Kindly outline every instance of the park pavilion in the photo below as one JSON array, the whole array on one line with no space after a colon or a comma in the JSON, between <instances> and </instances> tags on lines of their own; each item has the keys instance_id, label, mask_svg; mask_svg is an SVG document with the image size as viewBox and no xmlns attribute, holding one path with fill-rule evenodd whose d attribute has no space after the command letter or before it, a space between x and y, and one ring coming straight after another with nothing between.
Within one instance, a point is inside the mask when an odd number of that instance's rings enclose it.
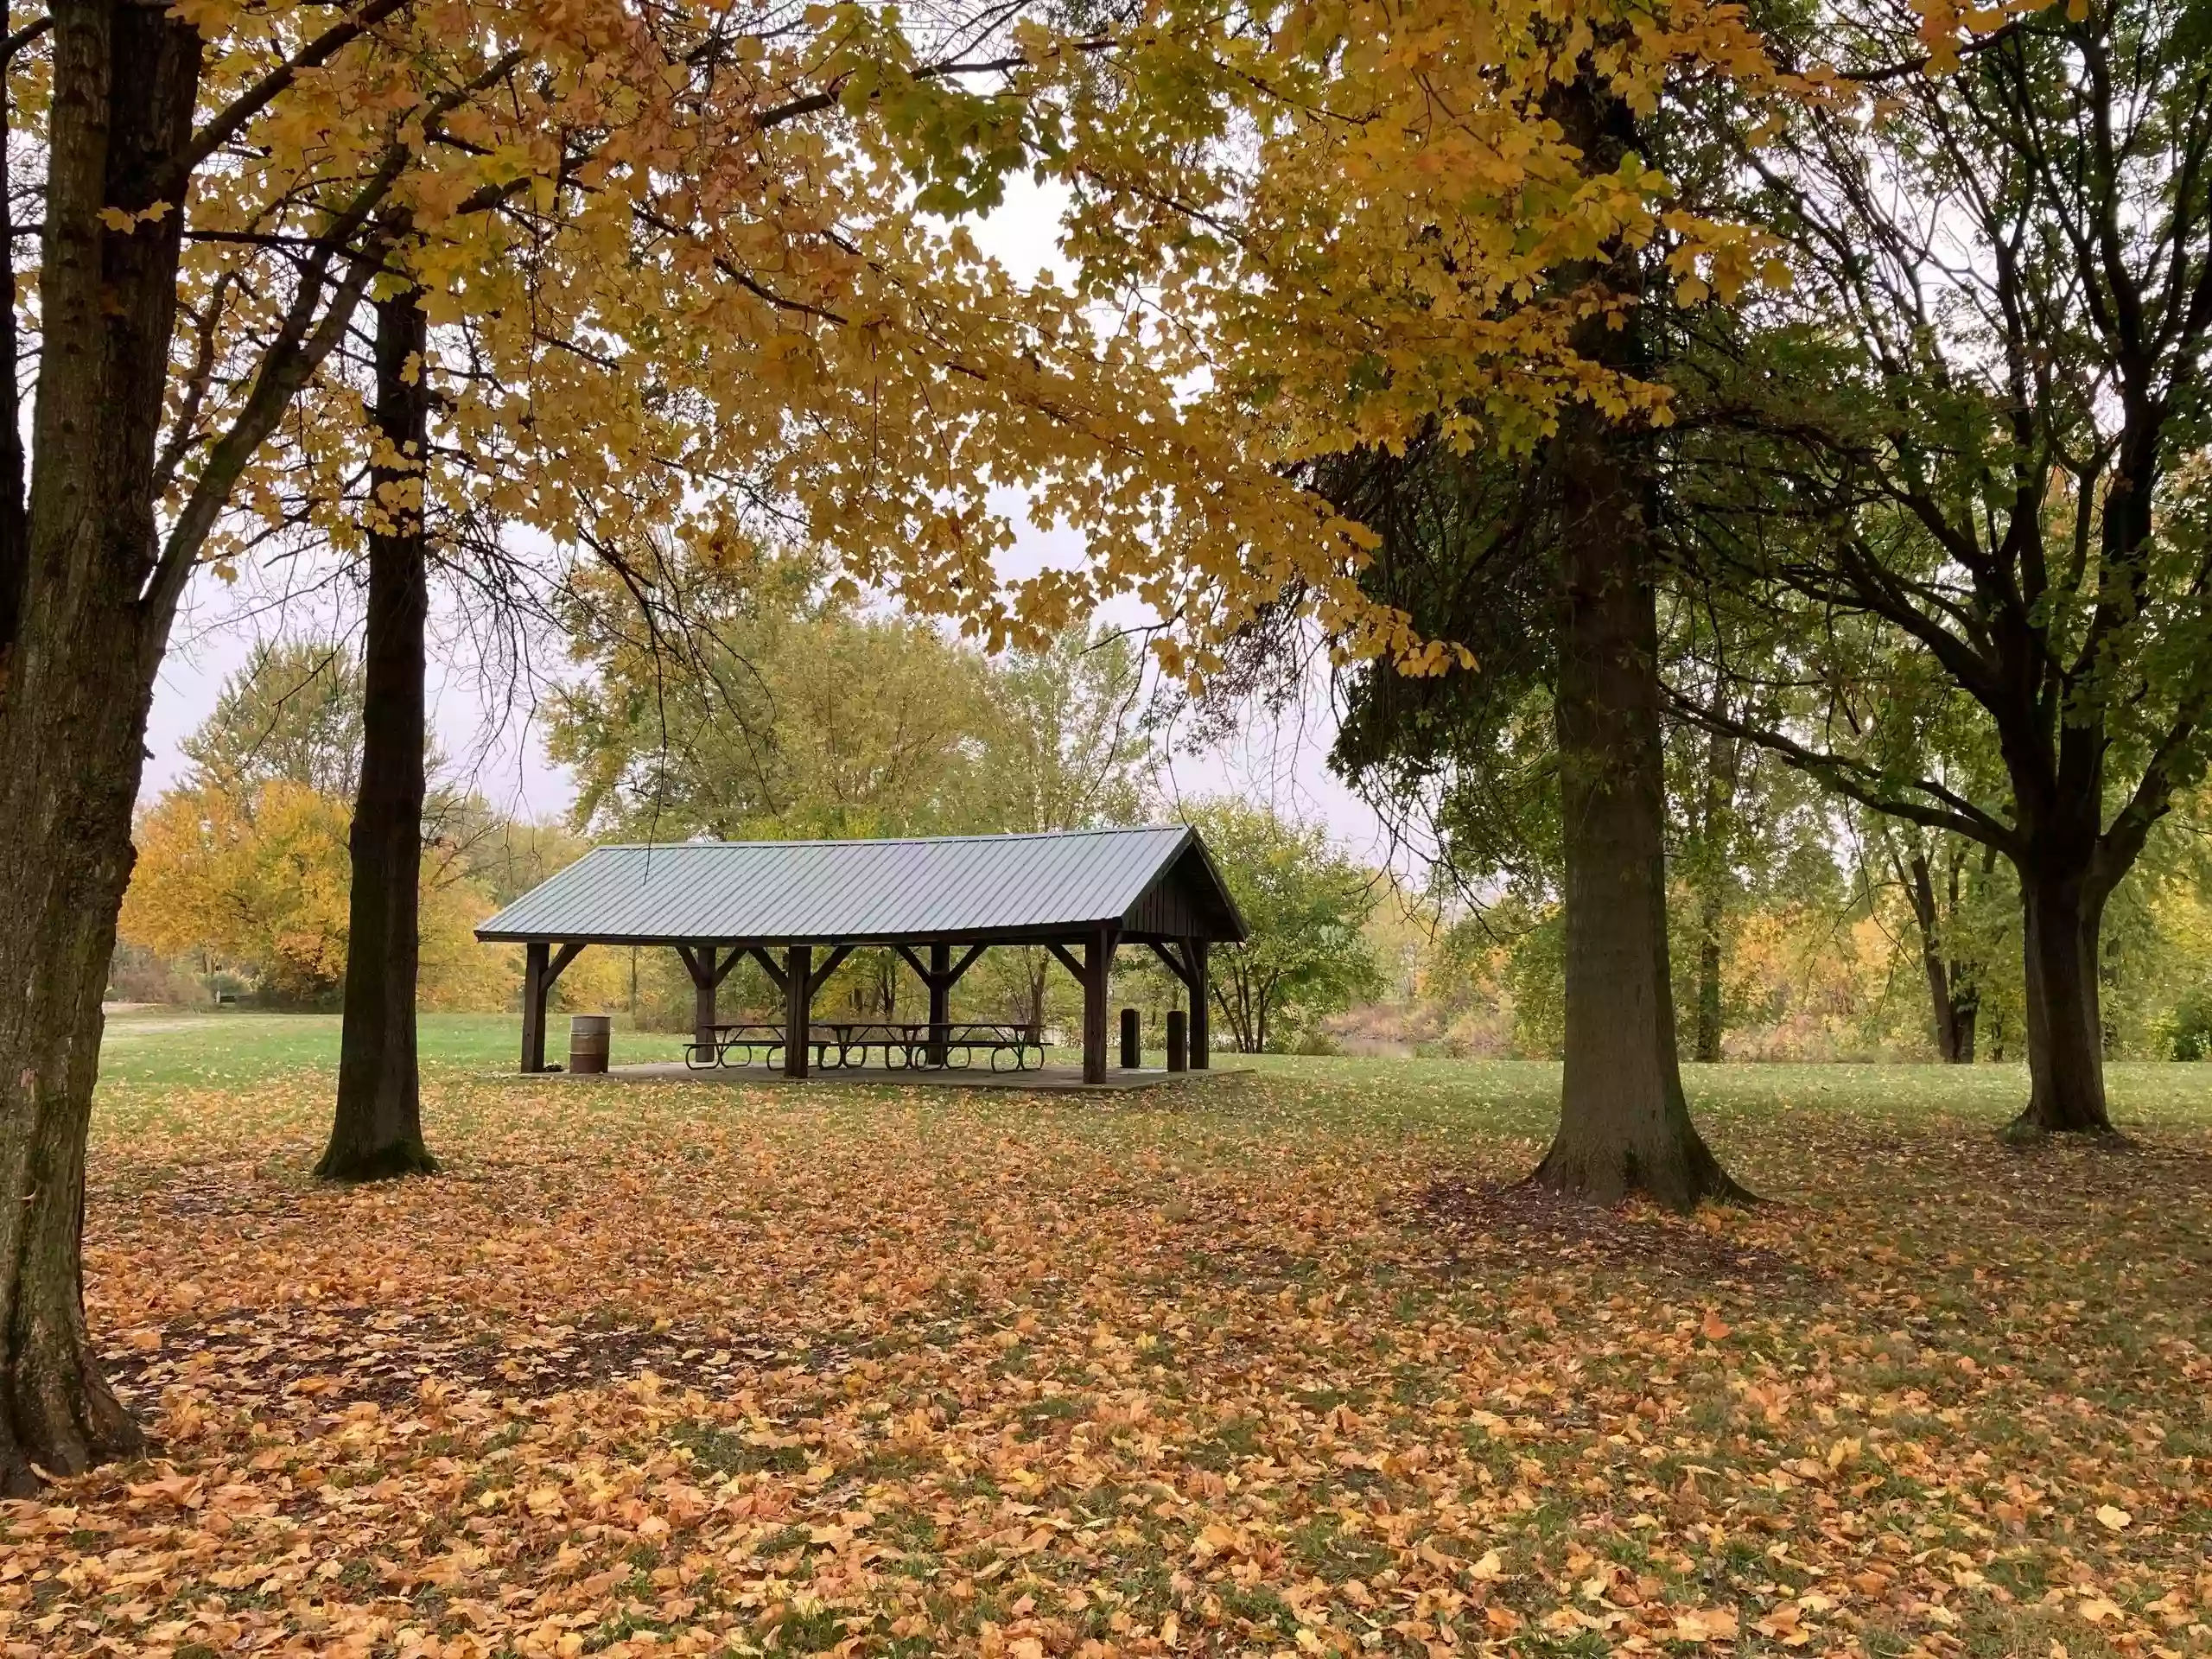
<instances>
[{"instance_id":1,"label":"park pavilion","mask_svg":"<svg viewBox=\"0 0 2212 1659\"><path fill-rule=\"evenodd\" d=\"M1206 1066L1208 947L1245 939L1247 928L1198 832L1183 825L905 839L664 843L599 847L517 899L475 930L480 941L524 946L521 1070L545 1071L545 1005L554 982L581 950L592 946L672 948L683 960L696 990L693 1063L717 1064L735 1052L773 1053L786 1077L802 1078L828 1052L849 1061L855 1031L831 1032L813 1019L813 992L855 949L888 948L915 973L927 991L927 1021L859 1029L861 1058L880 1046L886 1063L930 1068L1009 1039L1005 1027L956 1028L949 1018L951 989L991 946L1039 945L1051 951L1083 987L1082 1079L1095 1084L1107 1079L1109 975L1118 950L1150 951L1179 980L1188 1001L1188 1064ZM736 963L757 962L783 997L780 1027L725 1026L717 1018L716 989Z\"/></svg>"}]
</instances>

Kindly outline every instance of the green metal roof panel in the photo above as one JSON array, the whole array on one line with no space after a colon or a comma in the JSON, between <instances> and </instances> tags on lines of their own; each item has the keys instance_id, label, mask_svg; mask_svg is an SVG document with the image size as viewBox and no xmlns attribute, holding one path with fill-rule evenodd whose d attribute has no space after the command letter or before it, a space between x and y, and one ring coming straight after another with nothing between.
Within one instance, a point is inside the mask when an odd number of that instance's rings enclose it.
<instances>
[{"instance_id":1,"label":"green metal roof panel","mask_svg":"<svg viewBox=\"0 0 2212 1659\"><path fill-rule=\"evenodd\" d=\"M1196 833L1185 825L876 841L692 842L598 847L504 909L475 930L485 941L588 939L612 943L694 941L811 943L1070 931L1122 918L1171 868ZM1220 907L1230 924L1216 937L1241 939L1245 931L1224 891Z\"/></svg>"}]
</instances>

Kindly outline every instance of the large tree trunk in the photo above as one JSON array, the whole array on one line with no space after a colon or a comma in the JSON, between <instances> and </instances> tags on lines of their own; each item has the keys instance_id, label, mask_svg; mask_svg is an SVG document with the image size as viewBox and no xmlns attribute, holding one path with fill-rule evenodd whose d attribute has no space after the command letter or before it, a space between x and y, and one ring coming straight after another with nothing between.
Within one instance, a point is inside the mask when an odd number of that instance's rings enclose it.
<instances>
[{"instance_id":1,"label":"large tree trunk","mask_svg":"<svg viewBox=\"0 0 2212 1659\"><path fill-rule=\"evenodd\" d=\"M426 785L424 632L428 603L426 532L421 497L423 459L427 453L429 391L423 363L428 332L416 293L409 290L377 301L377 394L373 423L378 454L372 467L368 529L369 588L365 639L364 746L350 844L352 861L350 918L340 1070L333 1133L315 1173L324 1179L366 1180L436 1170L422 1134L416 1019L423 810Z\"/></svg>"},{"instance_id":2,"label":"large tree trunk","mask_svg":"<svg viewBox=\"0 0 2212 1659\"><path fill-rule=\"evenodd\" d=\"M1663 760L1646 481L1640 468L1639 438L1585 403L1565 411L1548 461L1563 598L1554 705L1560 762L1565 917L1565 1057L1560 1122L1554 1142L1532 1180L1608 1205L1637 1192L1684 1210L1705 1198L1746 1196L1720 1167L1690 1121L1680 1076L1669 972L1665 887ZM1613 167L1635 141L1633 117L1587 68L1546 101L1594 169ZM1618 368L1635 364L1634 328L1611 329L1597 318L1578 332L1583 353ZM1603 276L1620 292L1638 281L1630 261L1617 257Z\"/></svg>"},{"instance_id":3,"label":"large tree trunk","mask_svg":"<svg viewBox=\"0 0 2212 1659\"><path fill-rule=\"evenodd\" d=\"M2103 899L2092 891L2086 872L2061 867L2022 868L2020 874L2024 909L2025 1008L2031 1099L2014 1124L2022 1132L2102 1132L2110 1130L2104 1086L2097 957Z\"/></svg>"},{"instance_id":4,"label":"large tree trunk","mask_svg":"<svg viewBox=\"0 0 2212 1659\"><path fill-rule=\"evenodd\" d=\"M27 458L23 446L16 365L21 362L16 305L17 286L12 254L16 233L12 207L12 177L5 135L12 124L13 106L5 74L0 73L0 245L10 257L0 258L0 363L8 372L0 380L0 695L4 695L12 644L16 638L29 569L28 508L25 499ZM0 34L13 22L9 10L0 8Z\"/></svg>"},{"instance_id":5,"label":"large tree trunk","mask_svg":"<svg viewBox=\"0 0 2212 1659\"><path fill-rule=\"evenodd\" d=\"M23 570L12 574L11 630L0 652L0 1491L20 1495L35 1488L34 1467L64 1474L142 1447L143 1437L102 1376L86 1332L81 1278L86 1140L103 1027L100 1006L123 894L135 857L130 837L152 686L173 615L170 601L148 594L156 537L151 479L175 307L181 184L168 164L188 137L202 50L197 33L152 7L106 3L54 7L53 79L41 278L41 334ZM169 210L119 232L103 223L103 208L136 213L165 200Z\"/></svg>"},{"instance_id":6,"label":"large tree trunk","mask_svg":"<svg viewBox=\"0 0 2212 1659\"><path fill-rule=\"evenodd\" d=\"M1563 424L1560 482L1568 492L1561 541L1565 601L1555 713L1560 758L1565 886L1565 1058L1560 1123L1534 1180L1609 1204L1637 1192L1685 1210L1704 1198L1744 1197L1702 1141L1688 1112L1677 1060L1668 955L1663 836L1663 786L1656 674L1656 626L1636 483L1601 416L1579 410Z\"/></svg>"}]
</instances>

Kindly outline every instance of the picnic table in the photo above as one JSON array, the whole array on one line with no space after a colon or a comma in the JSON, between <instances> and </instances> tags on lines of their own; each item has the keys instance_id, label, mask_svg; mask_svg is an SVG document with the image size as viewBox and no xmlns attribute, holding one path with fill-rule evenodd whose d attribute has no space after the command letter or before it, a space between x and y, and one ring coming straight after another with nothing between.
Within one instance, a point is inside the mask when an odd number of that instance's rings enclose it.
<instances>
[{"instance_id":1,"label":"picnic table","mask_svg":"<svg viewBox=\"0 0 2212 1659\"><path fill-rule=\"evenodd\" d=\"M1042 1066L1044 1053L1040 1035L1033 1027L996 1022L958 1022L933 1027L925 1022L811 1021L807 1039L815 1066L867 1065L871 1050L880 1052L884 1068L916 1070L965 1069L984 1059L992 1071L1034 1070ZM781 1065L788 1037L782 1024L741 1022L710 1027L711 1041L694 1040L686 1046L685 1064L694 1071L739 1065Z\"/></svg>"}]
</instances>

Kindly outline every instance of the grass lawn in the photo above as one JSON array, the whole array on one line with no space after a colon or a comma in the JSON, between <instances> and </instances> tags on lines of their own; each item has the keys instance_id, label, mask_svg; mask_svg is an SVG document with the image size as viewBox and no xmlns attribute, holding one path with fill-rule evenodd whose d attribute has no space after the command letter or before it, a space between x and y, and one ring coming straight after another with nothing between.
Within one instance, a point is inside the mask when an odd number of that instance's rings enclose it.
<instances>
[{"instance_id":1,"label":"grass lawn","mask_svg":"<svg viewBox=\"0 0 2212 1659\"><path fill-rule=\"evenodd\" d=\"M1699 1113L1723 1159L1770 1202L1691 1219L1555 1207L1506 1186L1540 1154L1557 1077L1548 1065L1310 1059L1147 1098L525 1081L510 1077L512 1021L449 1016L425 1021L426 1117L444 1176L376 1189L318 1191L305 1179L326 1127L335 1020L234 1014L112 1021L93 1135L87 1312L115 1376L162 1441L157 1459L64 1484L48 1504L0 1506L0 1653L543 1655L845 1650L881 1654L1466 1653L2212 1654L2212 1066L2114 1067L2126 1148L2005 1149L1996 1135L2024 1092L2015 1068L1727 1067L1694 1074ZM617 1058L673 1057L680 1039L617 1035Z\"/></svg>"}]
</instances>

